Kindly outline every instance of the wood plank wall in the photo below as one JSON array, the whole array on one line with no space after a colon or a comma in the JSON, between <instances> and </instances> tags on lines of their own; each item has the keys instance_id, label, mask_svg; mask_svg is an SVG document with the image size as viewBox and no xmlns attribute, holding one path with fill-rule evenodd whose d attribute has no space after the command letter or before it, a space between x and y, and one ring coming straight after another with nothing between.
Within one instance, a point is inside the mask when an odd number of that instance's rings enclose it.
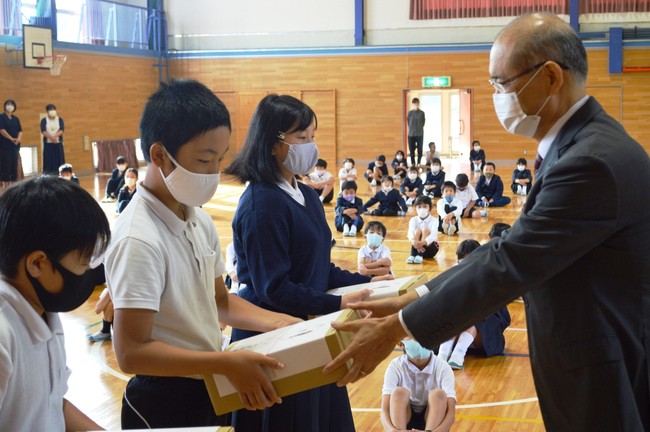
<instances>
[{"instance_id":1,"label":"wood plank wall","mask_svg":"<svg viewBox=\"0 0 650 432\"><path fill-rule=\"evenodd\" d=\"M306 102L313 91L333 92L335 112L323 111L328 106L320 104L313 107L320 118L335 118L335 144L324 139L322 125L317 132L317 141L329 158L334 155L339 167L344 157L351 156L363 162L373 159L379 153L393 154L403 141L403 90L408 89L419 89L422 75L451 75L454 88L471 89L473 96L474 139L480 139L490 160L513 161L526 153L531 160L536 150L536 142L506 133L497 121L492 104L492 89L487 82L488 52L474 52L436 53L393 55L371 55L271 58L221 59L181 59L172 61L173 76L199 79L219 94L227 92L232 100L240 100L232 117L245 117L236 121L238 128L233 135L232 149L238 148L245 137L245 127L258 99L270 92L283 92L301 96ZM644 102L650 99L650 72L613 75L608 74L608 53L606 49L589 49L589 69L588 92L598 98L608 112L620 121L630 134L650 152L650 130L643 125L650 114L650 110ZM624 66L649 66L650 49L625 50Z\"/></svg>"},{"instance_id":2,"label":"wood plank wall","mask_svg":"<svg viewBox=\"0 0 650 432\"><path fill-rule=\"evenodd\" d=\"M49 70L26 69L19 65L13 64L16 60L15 54L0 48L0 103L7 99L14 99L18 107L16 114L20 119L24 132L24 144L42 144L39 113L45 113L45 104L54 103L60 116L64 119L66 128L64 139L67 162L71 163L77 172L91 171L92 167L92 151L83 149L83 136L88 136L90 141L139 137L138 122L147 97L156 89L158 81L157 69L153 67L154 59L124 56L57 51L57 54L64 54L68 57L60 76L51 76ZM39 165L42 157L42 151L39 146ZM23 52L19 52L21 62Z\"/></svg>"}]
</instances>

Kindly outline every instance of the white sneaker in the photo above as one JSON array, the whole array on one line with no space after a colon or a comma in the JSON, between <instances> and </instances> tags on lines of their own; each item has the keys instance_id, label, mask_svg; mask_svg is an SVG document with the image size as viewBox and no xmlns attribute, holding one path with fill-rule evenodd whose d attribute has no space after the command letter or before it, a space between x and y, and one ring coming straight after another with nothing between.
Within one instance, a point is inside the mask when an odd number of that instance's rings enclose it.
<instances>
[{"instance_id":1,"label":"white sneaker","mask_svg":"<svg viewBox=\"0 0 650 432\"><path fill-rule=\"evenodd\" d=\"M406 212L402 211L398 211L398 216L405 216L406 214Z\"/></svg>"},{"instance_id":2,"label":"white sneaker","mask_svg":"<svg viewBox=\"0 0 650 432\"><path fill-rule=\"evenodd\" d=\"M521 186L521 191L520 195L525 196L527 192L527 185L523 185L525 186Z\"/></svg>"},{"instance_id":3,"label":"white sneaker","mask_svg":"<svg viewBox=\"0 0 650 432\"><path fill-rule=\"evenodd\" d=\"M406 201L406 205L408 206L412 206L414 201L414 198L408 198Z\"/></svg>"},{"instance_id":4,"label":"white sneaker","mask_svg":"<svg viewBox=\"0 0 650 432\"><path fill-rule=\"evenodd\" d=\"M344 224L343 229L343 236L348 236L350 231L350 228L348 224Z\"/></svg>"},{"instance_id":5,"label":"white sneaker","mask_svg":"<svg viewBox=\"0 0 650 432\"><path fill-rule=\"evenodd\" d=\"M370 183L370 186L377 186L377 184L376 180L373 179Z\"/></svg>"},{"instance_id":6,"label":"white sneaker","mask_svg":"<svg viewBox=\"0 0 650 432\"><path fill-rule=\"evenodd\" d=\"M486 217L487 219L488 215L488 210L480 210L479 213L482 217Z\"/></svg>"},{"instance_id":7,"label":"white sneaker","mask_svg":"<svg viewBox=\"0 0 650 432\"><path fill-rule=\"evenodd\" d=\"M414 256L410 256L406 259L406 263L409 264L413 264L415 259L415 257Z\"/></svg>"},{"instance_id":8,"label":"white sneaker","mask_svg":"<svg viewBox=\"0 0 650 432\"><path fill-rule=\"evenodd\" d=\"M522 187L521 185L517 185L517 189L516 194L518 195L522 195Z\"/></svg>"},{"instance_id":9,"label":"white sneaker","mask_svg":"<svg viewBox=\"0 0 650 432\"><path fill-rule=\"evenodd\" d=\"M354 225L352 225L349 230L349 232L348 236L353 237L355 237L357 234L357 227Z\"/></svg>"},{"instance_id":10,"label":"white sneaker","mask_svg":"<svg viewBox=\"0 0 650 432\"><path fill-rule=\"evenodd\" d=\"M448 228L447 233L448 235L452 236L456 233L457 229L455 225L451 224L450 224Z\"/></svg>"},{"instance_id":11,"label":"white sneaker","mask_svg":"<svg viewBox=\"0 0 650 432\"><path fill-rule=\"evenodd\" d=\"M419 256L415 256L414 259L413 263L416 264L422 264L423 262L423 257L418 255Z\"/></svg>"}]
</instances>

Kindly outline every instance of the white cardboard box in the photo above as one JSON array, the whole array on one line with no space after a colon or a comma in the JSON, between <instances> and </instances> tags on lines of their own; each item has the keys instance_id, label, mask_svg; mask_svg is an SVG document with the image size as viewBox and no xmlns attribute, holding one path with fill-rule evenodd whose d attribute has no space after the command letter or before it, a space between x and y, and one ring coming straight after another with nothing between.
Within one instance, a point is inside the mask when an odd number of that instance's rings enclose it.
<instances>
[{"instance_id":1,"label":"white cardboard box","mask_svg":"<svg viewBox=\"0 0 650 432\"><path fill-rule=\"evenodd\" d=\"M326 375L322 374L322 368L347 347L351 341L353 335L348 332L340 332L330 327L333 321L342 322L355 320L359 318L358 312L347 309L258 335L230 344L227 349L228 351L248 350L272 356L286 366L280 370L265 369L279 397L286 396L336 382L348 372L349 364L344 365ZM215 411L219 415L243 408L239 395L225 375L214 375L204 377Z\"/></svg>"},{"instance_id":2,"label":"white cardboard box","mask_svg":"<svg viewBox=\"0 0 650 432\"><path fill-rule=\"evenodd\" d=\"M367 300L376 300L393 297L397 297L407 293L426 283L428 278L424 275L412 276L400 278L392 280L372 282L327 290L327 294L339 295L341 296L360 291L367 288L373 291Z\"/></svg>"}]
</instances>

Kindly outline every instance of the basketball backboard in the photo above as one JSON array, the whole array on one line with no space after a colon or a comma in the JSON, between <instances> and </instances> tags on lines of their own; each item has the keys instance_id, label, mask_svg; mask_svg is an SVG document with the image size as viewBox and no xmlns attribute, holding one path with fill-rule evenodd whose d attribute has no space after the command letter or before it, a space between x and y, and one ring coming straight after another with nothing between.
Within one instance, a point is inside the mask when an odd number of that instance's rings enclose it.
<instances>
[{"instance_id":1,"label":"basketball backboard","mask_svg":"<svg viewBox=\"0 0 650 432\"><path fill-rule=\"evenodd\" d=\"M51 64L43 63L42 59L46 57L50 59L53 54L52 47L52 28L27 25L23 25L23 67L28 68L51 69Z\"/></svg>"}]
</instances>

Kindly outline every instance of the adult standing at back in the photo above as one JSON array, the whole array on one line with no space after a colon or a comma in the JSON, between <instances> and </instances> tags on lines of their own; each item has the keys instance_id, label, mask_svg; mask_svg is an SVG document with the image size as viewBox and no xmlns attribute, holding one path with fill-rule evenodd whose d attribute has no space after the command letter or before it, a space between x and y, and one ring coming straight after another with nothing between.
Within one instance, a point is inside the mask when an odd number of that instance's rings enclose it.
<instances>
[{"instance_id":1,"label":"adult standing at back","mask_svg":"<svg viewBox=\"0 0 650 432\"><path fill-rule=\"evenodd\" d=\"M411 161L411 166L417 165L421 162L423 149L423 139L424 133L425 115L424 111L420 110L420 102L418 98L413 98L412 103L413 109L409 111L407 115L408 125L408 142ZM417 160L415 155L417 149Z\"/></svg>"},{"instance_id":2,"label":"adult standing at back","mask_svg":"<svg viewBox=\"0 0 650 432\"><path fill-rule=\"evenodd\" d=\"M349 285L370 282L370 277L342 270L331 263L330 250L331 232L321 203L316 192L308 186L296 181L295 176L310 171L317 163L318 149L314 141L317 117L309 106L291 96L271 94L261 100L252 119L244 146L226 172L249 184L241 197L232 225L234 246L237 258L237 276L242 286L237 295L267 310L285 313L304 319L311 315L323 315L345 308L348 303L361 300L368 292L337 296L324 293L329 289ZM333 385L329 385L282 398L282 403L265 410L255 412L240 410L235 413L233 426L237 431L274 432L347 432L355 430L347 390ZM232 341L238 341L256 333L233 328Z\"/></svg>"},{"instance_id":3,"label":"adult standing at back","mask_svg":"<svg viewBox=\"0 0 650 432\"><path fill-rule=\"evenodd\" d=\"M19 118L14 115L17 106L14 100L8 98L3 105L5 110L0 116L0 191L19 179L19 169L18 165L19 157L19 151L23 133Z\"/></svg>"},{"instance_id":4,"label":"adult standing at back","mask_svg":"<svg viewBox=\"0 0 650 432\"><path fill-rule=\"evenodd\" d=\"M520 16L500 32L492 48L489 68L497 117L508 131L538 140L541 164L523 211L505 238L496 238L426 285L431 292L398 313L381 319L363 320L351 348L331 366L352 356L356 364L343 383L373 369L381 357L392 351L395 343L408 332L429 348L524 294L531 364L540 407L546 428L551 431L650 431L650 384L648 354L650 344L650 160L646 151L626 133L620 124L608 115L593 97L586 96L587 58L584 47L575 31L560 18L546 13ZM379 311L377 303L361 306Z\"/></svg>"},{"instance_id":5,"label":"adult standing at back","mask_svg":"<svg viewBox=\"0 0 650 432\"><path fill-rule=\"evenodd\" d=\"M59 167L65 163L65 159L63 143L64 123L63 119L57 115L56 105L49 103L46 107L47 116L42 119L40 123L40 129L43 136L43 174L58 174Z\"/></svg>"}]
</instances>

